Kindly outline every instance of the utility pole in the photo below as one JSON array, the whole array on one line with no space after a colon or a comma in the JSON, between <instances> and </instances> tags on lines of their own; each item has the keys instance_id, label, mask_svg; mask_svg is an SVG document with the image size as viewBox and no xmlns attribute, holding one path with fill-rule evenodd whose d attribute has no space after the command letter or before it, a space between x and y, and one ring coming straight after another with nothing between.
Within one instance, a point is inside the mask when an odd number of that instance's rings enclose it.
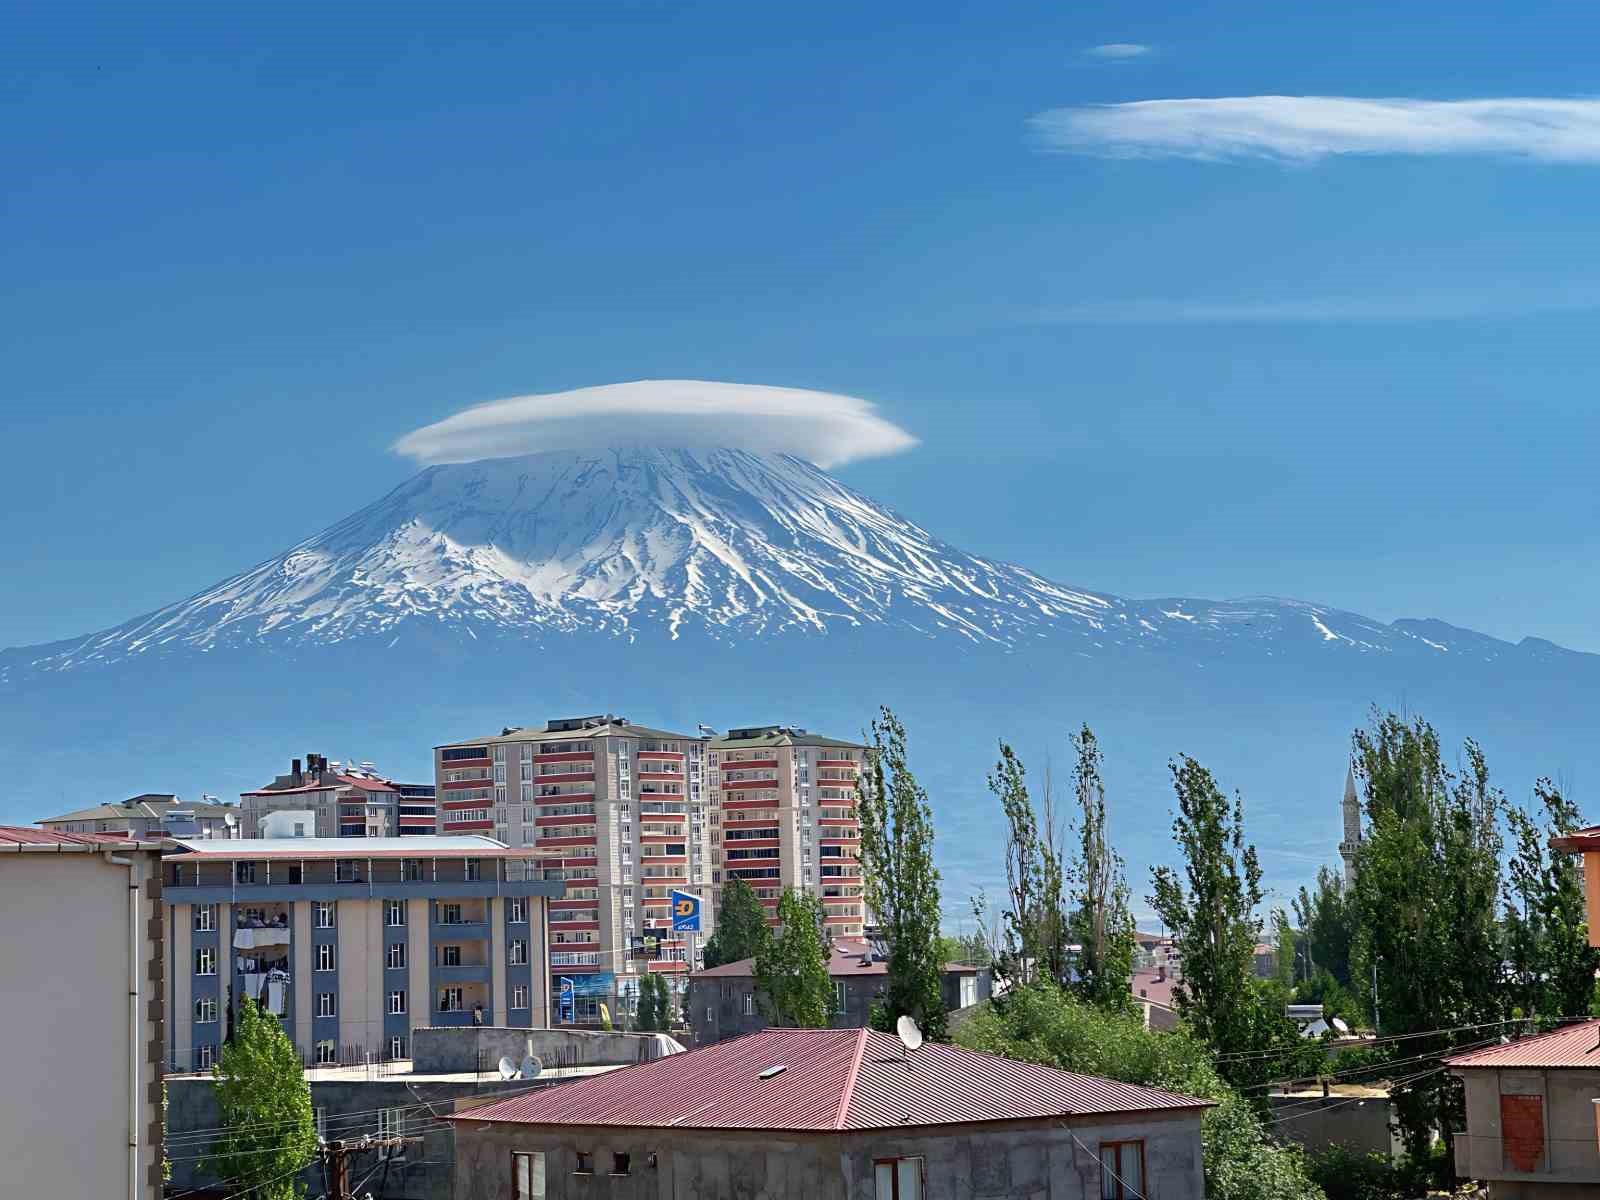
<instances>
[{"instance_id":1,"label":"utility pole","mask_svg":"<svg viewBox=\"0 0 1600 1200\"><path fill-rule=\"evenodd\" d=\"M380 1137L368 1135L358 1139L347 1140L343 1139L327 1143L322 1148L329 1184L329 1200L357 1200L350 1191L349 1174L347 1159L349 1155L370 1150L399 1149L408 1144L422 1144L421 1136L402 1136Z\"/></svg>"}]
</instances>

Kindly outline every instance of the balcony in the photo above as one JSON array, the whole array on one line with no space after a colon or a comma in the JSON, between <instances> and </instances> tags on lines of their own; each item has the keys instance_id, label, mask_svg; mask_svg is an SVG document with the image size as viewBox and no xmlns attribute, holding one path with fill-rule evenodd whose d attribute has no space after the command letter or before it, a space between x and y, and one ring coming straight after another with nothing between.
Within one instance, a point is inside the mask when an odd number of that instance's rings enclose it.
<instances>
[{"instance_id":1,"label":"balcony","mask_svg":"<svg viewBox=\"0 0 1600 1200\"><path fill-rule=\"evenodd\" d=\"M435 981L439 984L462 983L489 983L491 979L491 966L487 963L466 963L454 966L438 966L434 968Z\"/></svg>"},{"instance_id":2,"label":"balcony","mask_svg":"<svg viewBox=\"0 0 1600 1200\"><path fill-rule=\"evenodd\" d=\"M434 937L436 941L445 940L485 940L491 937L491 925L483 921L464 921L457 922L433 921Z\"/></svg>"}]
</instances>

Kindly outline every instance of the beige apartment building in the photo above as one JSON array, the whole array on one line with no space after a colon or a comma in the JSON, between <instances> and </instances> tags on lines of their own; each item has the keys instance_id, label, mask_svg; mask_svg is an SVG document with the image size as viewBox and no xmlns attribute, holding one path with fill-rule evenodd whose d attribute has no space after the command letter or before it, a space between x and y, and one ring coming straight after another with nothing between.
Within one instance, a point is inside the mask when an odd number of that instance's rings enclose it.
<instances>
[{"instance_id":1,"label":"beige apartment building","mask_svg":"<svg viewBox=\"0 0 1600 1200\"><path fill-rule=\"evenodd\" d=\"M714 907L720 907L721 884L732 878L745 879L775 919L778 902L785 887L818 895L824 908L827 933L835 937L859 937L864 931L858 804L861 772L866 760L866 746L784 726L738 728L710 741L706 750L707 789L710 801Z\"/></svg>"},{"instance_id":2,"label":"beige apartment building","mask_svg":"<svg viewBox=\"0 0 1600 1200\"><path fill-rule=\"evenodd\" d=\"M547 904L566 893L561 881L546 879L532 851L508 848L489 838L426 836L399 838L303 838L181 841L162 863L170 955L166 983L169 1010L167 1060L176 1072L209 1070L245 997L278 1016L309 1067L409 1058L411 1032L418 1027L479 1025L542 1028L548 1024L545 937Z\"/></svg>"},{"instance_id":3,"label":"beige apartment building","mask_svg":"<svg viewBox=\"0 0 1600 1200\"><path fill-rule=\"evenodd\" d=\"M341 763L313 753L307 755L303 767L300 758L291 759L290 770L258 790L241 793L239 811L241 836L252 839L263 837L262 819L272 813L312 813L314 828L305 835L321 838L429 836L436 831L434 785L401 783L382 777L371 763Z\"/></svg>"},{"instance_id":4,"label":"beige apartment building","mask_svg":"<svg viewBox=\"0 0 1600 1200\"><path fill-rule=\"evenodd\" d=\"M628 1010L643 973L665 973L676 980L687 973L691 936L671 934L671 892L679 889L702 895L710 882L712 849L704 778L705 738L648 727L610 714L547 720L543 728L508 727L496 735L434 748L440 834L483 834L535 852L548 875L566 880L567 896L550 902L549 971L553 1020L581 1024L598 1022L602 1003L620 1024L619 996ZM700 942L712 931L710 904L705 905Z\"/></svg>"},{"instance_id":5,"label":"beige apartment building","mask_svg":"<svg viewBox=\"0 0 1600 1200\"><path fill-rule=\"evenodd\" d=\"M161 841L0 826L0 909L7 917L0 1030L0 1194L19 1197L92 1197L110 1200L156 1200L161 1196L163 1006L160 987L164 953L161 902Z\"/></svg>"},{"instance_id":6,"label":"beige apartment building","mask_svg":"<svg viewBox=\"0 0 1600 1200\"><path fill-rule=\"evenodd\" d=\"M195 836L207 838L225 838L239 836L239 809L236 805L219 803L212 798L196 803L186 803L174 794L144 793L119 803L98 805L35 822L42 828L61 833L98 834L121 834L135 839L168 836Z\"/></svg>"}]
</instances>

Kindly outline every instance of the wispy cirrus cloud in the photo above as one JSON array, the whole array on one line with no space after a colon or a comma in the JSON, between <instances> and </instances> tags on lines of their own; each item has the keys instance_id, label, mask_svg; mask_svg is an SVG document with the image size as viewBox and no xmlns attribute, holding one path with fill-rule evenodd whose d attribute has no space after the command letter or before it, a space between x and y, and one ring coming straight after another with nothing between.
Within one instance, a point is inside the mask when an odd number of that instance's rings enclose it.
<instances>
[{"instance_id":1,"label":"wispy cirrus cloud","mask_svg":"<svg viewBox=\"0 0 1600 1200\"><path fill-rule=\"evenodd\" d=\"M691 380L645 380L552 393L517 396L473 406L400 437L391 449L428 465L521 455L550 450L604 447L630 442L668 446L715 446L798 456L825 468L905 450L918 444L915 436L879 415L870 402L850 396L791 388Z\"/></svg>"},{"instance_id":2,"label":"wispy cirrus cloud","mask_svg":"<svg viewBox=\"0 0 1600 1200\"><path fill-rule=\"evenodd\" d=\"M1151 55L1153 51L1153 46L1137 43L1118 42L1103 44L1091 47L1083 52L1086 57L1107 62L1123 62Z\"/></svg>"},{"instance_id":3,"label":"wispy cirrus cloud","mask_svg":"<svg viewBox=\"0 0 1600 1200\"><path fill-rule=\"evenodd\" d=\"M1259 159L1306 163L1337 155L1500 156L1556 163L1600 163L1600 99L1532 97L1438 101L1405 98L1371 99L1331 96L1261 96L1197 99L1168 99L1052 109L1032 116L1027 123L1039 147L1047 151L1125 157L1175 157L1214 162Z\"/></svg>"}]
</instances>

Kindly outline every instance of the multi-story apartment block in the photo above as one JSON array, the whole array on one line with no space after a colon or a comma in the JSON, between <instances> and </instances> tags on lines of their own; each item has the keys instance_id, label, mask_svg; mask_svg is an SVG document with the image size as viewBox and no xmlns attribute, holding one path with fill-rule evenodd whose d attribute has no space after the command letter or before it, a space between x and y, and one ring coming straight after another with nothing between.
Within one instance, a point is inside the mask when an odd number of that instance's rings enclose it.
<instances>
[{"instance_id":1,"label":"multi-story apartment block","mask_svg":"<svg viewBox=\"0 0 1600 1200\"><path fill-rule=\"evenodd\" d=\"M329 763L324 755L308 754L303 770L300 758L292 759L290 771L259 790L242 793L239 812L243 837L262 838L261 818L268 813L283 811L310 811L314 814L315 838L427 836L436 832L436 810L433 784L400 784L379 775L370 763L352 764Z\"/></svg>"},{"instance_id":2,"label":"multi-story apartment block","mask_svg":"<svg viewBox=\"0 0 1600 1200\"><path fill-rule=\"evenodd\" d=\"M691 950L690 938L671 935L671 891L678 889L701 893L710 881L711 843L703 772L704 738L645 727L609 715L548 720L543 729L507 727L498 735L435 747L440 834L481 833L536 851L548 874L565 879L567 897L551 903L549 963L556 1015L563 978L571 981L570 1014L576 1023L597 1022L602 1002L617 1013L616 998L635 994L637 980L644 972L686 973ZM700 938L712 931L708 905Z\"/></svg>"},{"instance_id":3,"label":"multi-story apartment block","mask_svg":"<svg viewBox=\"0 0 1600 1200\"><path fill-rule=\"evenodd\" d=\"M145 793L116 804L99 805L36 822L44 829L59 833L92 834L122 834L136 839L167 836L196 836L206 838L225 838L238 836L240 810L237 806L213 802L186 803L174 794Z\"/></svg>"},{"instance_id":4,"label":"multi-story apartment block","mask_svg":"<svg viewBox=\"0 0 1600 1200\"><path fill-rule=\"evenodd\" d=\"M802 889L821 898L828 934L835 937L862 936L865 924L859 849L859 777L868 753L863 745L813 734L795 727L763 726L732 730L707 744L708 793L712 804L713 899L720 906L721 884L732 877L746 880L773 917L784 888Z\"/></svg>"},{"instance_id":5,"label":"multi-story apartment block","mask_svg":"<svg viewBox=\"0 0 1600 1200\"><path fill-rule=\"evenodd\" d=\"M248 996L279 1016L308 1065L408 1058L411 1030L416 1027L476 1024L539 1028L549 1024L545 905L562 902L566 884L546 877L531 850L512 849L483 836L417 838L184 840L162 863L169 952L166 988L169 1065L176 1071L204 1070L213 1062L239 1004Z\"/></svg>"}]
</instances>

